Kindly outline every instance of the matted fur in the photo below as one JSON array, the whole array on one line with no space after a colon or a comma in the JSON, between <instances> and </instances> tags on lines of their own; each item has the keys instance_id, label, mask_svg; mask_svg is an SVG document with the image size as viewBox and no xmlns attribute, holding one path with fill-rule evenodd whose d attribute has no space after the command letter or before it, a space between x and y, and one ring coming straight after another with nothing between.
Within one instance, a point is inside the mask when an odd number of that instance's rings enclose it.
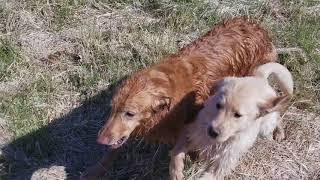
<instances>
[{"instance_id":1,"label":"matted fur","mask_svg":"<svg viewBox=\"0 0 320 180\"><path fill-rule=\"evenodd\" d=\"M216 26L204 36L183 48L175 54L169 56L163 60L149 68L139 71L132 75L120 85L113 98L112 103L112 111L110 117L99 133L98 142L102 144L121 146L126 139L130 136L143 137L150 142L159 143L174 144L179 134L185 123L192 122L195 116L211 92L211 90L217 81L226 76L246 76L252 74L256 66L277 60L277 55L273 45L266 31L254 22L243 17L229 20ZM132 111L136 113L134 120L126 120L125 114ZM104 157L102 161L106 161L110 158Z\"/></svg>"}]
</instances>

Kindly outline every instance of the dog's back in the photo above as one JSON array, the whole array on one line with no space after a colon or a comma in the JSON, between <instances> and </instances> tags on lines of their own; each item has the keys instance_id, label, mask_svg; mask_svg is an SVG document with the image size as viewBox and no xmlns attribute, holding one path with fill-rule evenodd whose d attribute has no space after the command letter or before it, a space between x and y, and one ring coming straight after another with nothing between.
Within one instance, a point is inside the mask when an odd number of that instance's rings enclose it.
<instances>
[{"instance_id":1,"label":"dog's back","mask_svg":"<svg viewBox=\"0 0 320 180\"><path fill-rule=\"evenodd\" d=\"M267 32L261 27L256 23L248 19L243 17L239 17L226 21L221 24L216 26L210 31L207 34L190 44L180 50L179 54L183 56L191 56L194 54L205 57L209 59L223 59L227 58L231 60L231 59L236 58L237 61L255 62L260 60L273 61L277 60L277 55L269 37ZM262 58L258 60L254 57L259 57ZM239 56L234 56L236 54Z\"/></svg>"},{"instance_id":2,"label":"dog's back","mask_svg":"<svg viewBox=\"0 0 320 180\"><path fill-rule=\"evenodd\" d=\"M253 21L243 17L242 17L229 20L217 26L207 33L206 35L183 48L181 50L178 54L182 59L187 61L194 66L194 77L193 82L196 86L197 95L198 95L197 99L200 103L207 98L212 88L217 80L227 76L246 76L251 75L257 66L270 62L275 62L277 59L277 53L266 31Z\"/></svg>"}]
</instances>

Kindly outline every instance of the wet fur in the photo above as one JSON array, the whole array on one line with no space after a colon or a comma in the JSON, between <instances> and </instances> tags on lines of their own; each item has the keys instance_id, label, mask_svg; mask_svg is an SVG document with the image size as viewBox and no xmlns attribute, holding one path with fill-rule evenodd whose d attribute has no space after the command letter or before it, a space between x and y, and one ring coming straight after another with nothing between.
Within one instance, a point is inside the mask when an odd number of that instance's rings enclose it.
<instances>
[{"instance_id":1,"label":"wet fur","mask_svg":"<svg viewBox=\"0 0 320 180\"><path fill-rule=\"evenodd\" d=\"M112 112L109 119L99 133L99 137L102 143L103 139L119 137L123 134L139 137L144 137L148 142L158 143L175 144L176 141L185 123L189 123L193 121L195 116L203 105L204 102L212 92L212 87L219 80L226 76L246 76L252 74L256 66L277 60L277 55L273 45L266 31L258 25L250 20L241 17L229 20L216 26L204 36L183 48L175 54L171 55L149 68L137 72L132 75L120 85L112 100ZM125 121L114 118L128 102L132 102L133 99L143 115L138 126L134 127L132 133L128 131ZM137 98L138 94L143 94L142 98Z\"/></svg>"},{"instance_id":2,"label":"wet fur","mask_svg":"<svg viewBox=\"0 0 320 180\"><path fill-rule=\"evenodd\" d=\"M142 136L151 141L156 142L173 144L185 122L191 122L193 118L188 113L195 114L202 105L203 101L209 96L211 87L219 80L226 76L244 76L252 74L254 68L258 65L277 60L277 56L270 40L266 32L256 24L249 21L244 18L236 18L217 26L211 31L201 38L182 49L176 54L172 55L155 65L149 68L136 73L127 79L120 87L113 99L113 112L117 111L121 107L134 96L142 91L153 93L155 92L170 98L170 107L164 109L160 112L152 114L150 118L146 119L136 128L132 134L134 136ZM102 130L101 137L107 132ZM145 100L141 99L139 103L143 104Z\"/></svg>"}]
</instances>

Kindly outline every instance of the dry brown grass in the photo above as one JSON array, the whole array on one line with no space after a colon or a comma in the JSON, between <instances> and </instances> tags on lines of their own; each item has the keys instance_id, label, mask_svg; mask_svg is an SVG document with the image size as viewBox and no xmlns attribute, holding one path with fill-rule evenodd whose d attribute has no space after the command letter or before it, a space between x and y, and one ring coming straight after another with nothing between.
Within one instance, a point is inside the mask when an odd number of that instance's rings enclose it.
<instances>
[{"instance_id":1,"label":"dry brown grass","mask_svg":"<svg viewBox=\"0 0 320 180\"><path fill-rule=\"evenodd\" d=\"M276 141L264 140L259 140L257 144L245 158L243 158L242 164L237 168L234 174L229 179L310 179L314 180L319 179L320 172L320 156L319 152L320 146L320 134L319 130L320 126L320 115L301 110L291 107L284 117L287 137L285 141L278 143Z\"/></svg>"},{"instance_id":2,"label":"dry brown grass","mask_svg":"<svg viewBox=\"0 0 320 180\"><path fill-rule=\"evenodd\" d=\"M112 87L124 76L136 70L146 67L203 34L213 25L222 19L239 15L247 15L261 22L270 32L277 47L281 48L280 62L288 67L293 74L296 83L294 103L284 118L288 139L280 143L268 140L259 140L229 179L319 179L320 169L320 120L318 116L320 108L320 60L319 3L315 1L230 1L134 1L128 0L110 1L56 0L52 1L30 0L5 0L0 2L0 157L0 176L9 179L44 179L44 174L49 175L45 178L70 179L75 178L89 165L97 160L104 148L95 143L96 134L109 110L108 105ZM125 146L118 160L104 179L168 179L168 146L148 145L140 140L135 140ZM185 172L189 179L197 178L198 165L189 162Z\"/></svg>"}]
</instances>

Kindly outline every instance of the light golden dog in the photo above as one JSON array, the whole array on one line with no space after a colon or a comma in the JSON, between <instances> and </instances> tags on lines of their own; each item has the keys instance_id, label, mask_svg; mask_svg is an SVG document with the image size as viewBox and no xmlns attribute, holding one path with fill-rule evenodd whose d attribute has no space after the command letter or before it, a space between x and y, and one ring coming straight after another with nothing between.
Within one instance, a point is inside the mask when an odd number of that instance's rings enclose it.
<instances>
[{"instance_id":1,"label":"light golden dog","mask_svg":"<svg viewBox=\"0 0 320 180\"><path fill-rule=\"evenodd\" d=\"M200 159L209 161L210 165L207 172L200 178L204 180L219 180L230 173L236 166L239 159L254 143L258 135L267 136L273 132L275 140L280 140L284 139L284 132L281 126L280 117L280 112L286 108L293 92L293 82L290 72L282 65L275 63L268 63L257 68L254 76L246 77L227 77L218 84L217 92L206 101L204 107L199 113L195 122L189 124L181 135L176 145L171 153L172 157L170 165L170 175L173 180L179 180L183 179L184 158L186 153L190 151L199 151ZM269 84L267 78L271 73L274 73L284 95L278 96L275 90Z\"/></svg>"},{"instance_id":2,"label":"light golden dog","mask_svg":"<svg viewBox=\"0 0 320 180\"><path fill-rule=\"evenodd\" d=\"M182 49L177 53L166 58L162 61L148 68L135 73L122 83L116 92L112 100L112 112L106 123L99 133L98 138L99 143L110 146L110 150L97 165L88 170L83 179L95 179L105 173L112 160L115 156L116 149L126 142L128 138L133 136L142 137L150 142L157 143L175 144L176 141L185 123L192 122L198 112L202 108L204 100L209 97L211 88L216 82L226 76L246 76L251 74L256 66L277 60L277 54L266 31L257 24L245 18L235 18L218 25L204 36L195 41Z\"/></svg>"}]
</instances>

